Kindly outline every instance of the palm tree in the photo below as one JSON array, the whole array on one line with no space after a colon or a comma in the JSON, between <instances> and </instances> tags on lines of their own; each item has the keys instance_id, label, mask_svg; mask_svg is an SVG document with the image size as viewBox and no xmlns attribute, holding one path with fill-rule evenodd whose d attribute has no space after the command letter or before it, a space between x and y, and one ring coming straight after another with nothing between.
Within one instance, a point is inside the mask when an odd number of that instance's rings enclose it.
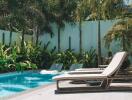
<instances>
[{"instance_id":1,"label":"palm tree","mask_svg":"<svg viewBox=\"0 0 132 100\"><path fill-rule=\"evenodd\" d=\"M36 0L36 2L35 0L33 4L32 2L32 6L31 4L29 11L28 9L28 14L33 15L33 17L30 17L32 20L33 27L32 25L35 34L36 36L36 46L38 44L38 40L39 36L40 35L46 32L46 33L50 33L52 37L53 31L52 33L52 29L50 25L51 20L49 16L52 16L52 13L48 10L50 9L46 9L48 8L48 3L47 5L48 1L42 1L44 0L40 1Z\"/></svg>"},{"instance_id":2,"label":"palm tree","mask_svg":"<svg viewBox=\"0 0 132 100\"><path fill-rule=\"evenodd\" d=\"M82 6L78 7L79 9L78 8L79 13L77 14L80 16L79 20L80 18L79 24L80 28L79 26L80 34L80 54L82 51L82 32L81 28L83 27L81 27L82 21L80 20L86 20L84 19L89 20L98 20L98 64L101 64L101 41L100 36L101 38L100 34L101 36L100 29L100 25L101 13L97 13L100 12L101 12L101 5L100 1L102 0L82 0L80 4L80 1L78 4Z\"/></svg>"},{"instance_id":3,"label":"palm tree","mask_svg":"<svg viewBox=\"0 0 132 100\"><path fill-rule=\"evenodd\" d=\"M71 1L67 0L53 0L55 1L51 0L48 0L49 4L48 2L49 6L50 12L54 12L52 14L52 19L54 20L51 20L57 24L58 34L58 51L62 50L61 49L61 44L60 46L61 41L60 38L61 36L60 37L61 33L61 28L62 30L65 26L66 21L68 23L74 24L72 23L74 23L73 14L72 14L74 11L76 7L76 1L78 0L69 0Z\"/></svg>"},{"instance_id":4,"label":"palm tree","mask_svg":"<svg viewBox=\"0 0 132 100\"><path fill-rule=\"evenodd\" d=\"M13 31L17 32L22 33L22 38L21 45L22 49L24 45L24 35L27 34L33 34L33 32L36 33L36 45L38 44L38 40L39 34L43 33L44 31L49 32L53 33L52 32L52 31L48 21L50 21L45 18L47 17L46 14L48 14L44 12L43 7L46 5L43 5L43 2L37 0L35 1L30 0L26 1L20 0L22 1L12 0L7 0L5 4L3 5L7 8L5 9L10 13L8 14L1 19L3 20L5 24L4 23L4 28L5 30L9 30L10 32L10 41L9 45L11 44L12 32ZM34 32L34 29L36 29L36 32ZM3 14L4 16L5 14L5 13Z\"/></svg>"},{"instance_id":5,"label":"palm tree","mask_svg":"<svg viewBox=\"0 0 132 100\"><path fill-rule=\"evenodd\" d=\"M124 5L124 4L123 0L89 0L90 9L91 13L88 17L88 19L95 20L99 21L98 22L98 64L101 64L102 60L101 62L101 37L100 26L101 28L100 24L100 20L113 19L117 18L121 18L123 9L122 10L122 5ZM97 6L96 8L94 7Z\"/></svg>"},{"instance_id":6,"label":"palm tree","mask_svg":"<svg viewBox=\"0 0 132 100\"><path fill-rule=\"evenodd\" d=\"M90 10L89 12L89 7L88 0L78 0L77 5L77 6L75 14L75 18L78 23L79 21L79 34L80 40L79 41L80 51L80 55L82 52L82 47L83 49L82 44L83 44L82 41L82 23L86 18L89 14Z\"/></svg>"},{"instance_id":7,"label":"palm tree","mask_svg":"<svg viewBox=\"0 0 132 100\"><path fill-rule=\"evenodd\" d=\"M113 24L112 30L111 28L107 34L106 34L104 38L106 47L109 48L110 48L110 44L111 45L113 41L120 41L120 43L122 50L126 50L129 51L130 50L131 52L132 43L131 45L132 39L131 40L132 36L132 33L131 35L132 31L132 19L130 18L126 20L122 20L118 21L114 26Z\"/></svg>"},{"instance_id":8,"label":"palm tree","mask_svg":"<svg viewBox=\"0 0 132 100\"><path fill-rule=\"evenodd\" d=\"M103 1L99 0L100 1L96 3L98 3L98 10L97 8L98 14L97 12L98 16L98 19L97 17L98 21L98 65L100 65L102 61L101 58L101 29L100 31L101 24L100 26L101 13L100 14L101 10L101 6L100 6L102 2Z\"/></svg>"},{"instance_id":9,"label":"palm tree","mask_svg":"<svg viewBox=\"0 0 132 100\"><path fill-rule=\"evenodd\" d=\"M21 27L26 25L26 18L25 20L26 16L25 18L24 13L22 13L22 10L24 7L21 6L25 6L24 5L24 3L19 3L22 2L22 1L19 2L15 0L3 0L2 4L3 10L2 8L3 12L2 10L3 14L3 16L1 20L2 21L3 21L2 25L4 30L6 30L10 31L10 40L9 45L11 45L12 37L12 33L13 31L18 32L19 29L23 28ZM24 35L22 35L22 40L24 40L23 37L24 39ZM20 6L22 7L22 9L21 8L20 10Z\"/></svg>"},{"instance_id":10,"label":"palm tree","mask_svg":"<svg viewBox=\"0 0 132 100\"><path fill-rule=\"evenodd\" d=\"M1 22L0 27L1 29L10 31L9 44L10 47L12 40L12 33L13 29L11 23L11 19L13 18L9 17L10 13L10 12L7 5L7 1L3 0L1 1L0 2L0 24Z\"/></svg>"},{"instance_id":11,"label":"palm tree","mask_svg":"<svg viewBox=\"0 0 132 100\"><path fill-rule=\"evenodd\" d=\"M129 9L131 9L131 7L126 5L125 5L123 0L118 0L114 2L111 1L112 4L113 2L114 6L115 4L114 9L111 9L111 13L109 15L111 14L112 15L108 18L111 18L122 19L116 23L110 31L106 34L105 39L105 44L108 44L107 48L108 46L108 49L110 45L113 40L117 40L120 39L122 50L128 50L128 46L130 46L130 42L129 44L130 40L131 34L129 34L132 32L130 28L131 26L130 22L132 22L131 19L131 15L132 15L130 11L129 13ZM128 33L129 31L130 33Z\"/></svg>"}]
</instances>

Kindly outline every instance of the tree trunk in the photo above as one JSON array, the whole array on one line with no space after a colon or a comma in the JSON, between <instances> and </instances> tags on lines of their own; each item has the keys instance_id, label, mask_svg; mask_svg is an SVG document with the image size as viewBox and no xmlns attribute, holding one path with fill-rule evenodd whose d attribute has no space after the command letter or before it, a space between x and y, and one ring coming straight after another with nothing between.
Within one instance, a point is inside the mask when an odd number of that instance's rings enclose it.
<instances>
[{"instance_id":1,"label":"tree trunk","mask_svg":"<svg viewBox=\"0 0 132 100\"><path fill-rule=\"evenodd\" d=\"M9 43L9 46L11 46L12 40L12 31L10 31Z\"/></svg>"},{"instance_id":2,"label":"tree trunk","mask_svg":"<svg viewBox=\"0 0 132 100\"><path fill-rule=\"evenodd\" d=\"M34 39L33 34L31 39L32 45L34 43Z\"/></svg>"},{"instance_id":3,"label":"tree trunk","mask_svg":"<svg viewBox=\"0 0 132 100\"><path fill-rule=\"evenodd\" d=\"M79 46L80 50L80 55L82 52L82 22L80 17L79 26L79 38L80 36L79 44L80 48Z\"/></svg>"},{"instance_id":4,"label":"tree trunk","mask_svg":"<svg viewBox=\"0 0 132 100\"><path fill-rule=\"evenodd\" d=\"M124 52L126 50L125 43L125 38L123 34L122 39L122 48Z\"/></svg>"},{"instance_id":5,"label":"tree trunk","mask_svg":"<svg viewBox=\"0 0 132 100\"><path fill-rule=\"evenodd\" d=\"M69 50L71 50L71 36L69 36Z\"/></svg>"},{"instance_id":6,"label":"tree trunk","mask_svg":"<svg viewBox=\"0 0 132 100\"><path fill-rule=\"evenodd\" d=\"M61 48L60 47L60 33L61 29L59 25L58 28L58 51L59 53Z\"/></svg>"},{"instance_id":7,"label":"tree trunk","mask_svg":"<svg viewBox=\"0 0 132 100\"><path fill-rule=\"evenodd\" d=\"M35 33L36 38L35 43L37 47L39 40L39 35L40 31L37 25L35 28L34 34Z\"/></svg>"},{"instance_id":8,"label":"tree trunk","mask_svg":"<svg viewBox=\"0 0 132 100\"><path fill-rule=\"evenodd\" d=\"M39 40L38 42L39 36L39 29L36 34L36 45L37 47Z\"/></svg>"},{"instance_id":9,"label":"tree trunk","mask_svg":"<svg viewBox=\"0 0 132 100\"><path fill-rule=\"evenodd\" d=\"M98 7L98 65L100 65L102 61L101 58L101 32L100 28L101 28L100 22L101 16L101 5L100 7L101 3L100 5L100 0L99 0Z\"/></svg>"},{"instance_id":10,"label":"tree trunk","mask_svg":"<svg viewBox=\"0 0 132 100\"><path fill-rule=\"evenodd\" d=\"M101 38L100 25L100 20L98 20L98 65L102 64L101 63Z\"/></svg>"}]
</instances>

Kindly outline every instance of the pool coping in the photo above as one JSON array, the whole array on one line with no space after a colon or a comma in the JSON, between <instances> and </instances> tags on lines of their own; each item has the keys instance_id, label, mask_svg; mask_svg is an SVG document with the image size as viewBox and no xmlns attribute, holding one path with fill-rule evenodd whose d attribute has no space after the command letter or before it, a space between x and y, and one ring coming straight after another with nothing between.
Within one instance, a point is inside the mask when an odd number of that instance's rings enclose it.
<instances>
[{"instance_id":1,"label":"pool coping","mask_svg":"<svg viewBox=\"0 0 132 100\"><path fill-rule=\"evenodd\" d=\"M4 97L0 97L0 100L6 100L14 98L28 93L31 92L38 90L42 88L48 87L56 84L55 83L55 82L51 83L48 84L44 85L43 85L33 88L32 88L28 90L23 91L12 95Z\"/></svg>"}]
</instances>

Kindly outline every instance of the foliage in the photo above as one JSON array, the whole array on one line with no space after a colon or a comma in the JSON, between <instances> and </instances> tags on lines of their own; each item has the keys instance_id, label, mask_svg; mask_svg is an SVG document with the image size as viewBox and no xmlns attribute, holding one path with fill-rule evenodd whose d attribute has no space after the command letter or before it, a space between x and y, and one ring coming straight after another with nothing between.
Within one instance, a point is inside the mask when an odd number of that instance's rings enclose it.
<instances>
[{"instance_id":1,"label":"foliage","mask_svg":"<svg viewBox=\"0 0 132 100\"><path fill-rule=\"evenodd\" d=\"M132 31L132 19L128 19L126 20L122 20L118 21L115 25L113 25L112 29L108 30L110 31L105 35L104 39L106 47L109 48L113 41L119 42L122 50L124 50L131 51L132 43L131 45L132 39L131 40L132 36L132 33L131 35Z\"/></svg>"},{"instance_id":2,"label":"foliage","mask_svg":"<svg viewBox=\"0 0 132 100\"><path fill-rule=\"evenodd\" d=\"M79 62L84 64L84 67L97 67L97 59L96 50L92 48L89 50L90 51L84 52L82 53L79 58Z\"/></svg>"},{"instance_id":3,"label":"foliage","mask_svg":"<svg viewBox=\"0 0 132 100\"><path fill-rule=\"evenodd\" d=\"M21 48L17 45L16 45L9 47L4 45L0 45L0 71L5 71L3 72L8 71L18 71L26 69L36 69L37 67L35 63L34 65L31 61L30 63L30 59L29 61L25 60L18 60L18 59L20 55L20 49L18 48Z\"/></svg>"},{"instance_id":4,"label":"foliage","mask_svg":"<svg viewBox=\"0 0 132 100\"><path fill-rule=\"evenodd\" d=\"M98 20L100 19L102 20L106 19L104 20L111 19L115 19L124 18L127 12L127 9L126 11L124 0L83 0L86 5L86 2L88 6L89 4L89 9L90 13L88 17L86 18L89 20Z\"/></svg>"},{"instance_id":5,"label":"foliage","mask_svg":"<svg viewBox=\"0 0 132 100\"><path fill-rule=\"evenodd\" d=\"M74 63L83 63L86 68L87 65L87 67L92 64L92 65L96 64L96 59L95 61L96 56L95 49L91 48L90 51L85 52L81 55L76 53L72 50L67 49L66 51L59 52L55 52L56 47L55 46L52 50L48 50L48 47L50 43L49 41L47 44L45 44L43 48L40 48L41 43L37 46L31 42L25 42L24 47L24 51L20 49L20 46L16 44L12 46L8 47L4 45L0 45L0 71L4 71L2 72L9 71L21 71L31 69L43 68L47 69L54 63L63 63L64 67L64 69L69 69L70 65Z\"/></svg>"},{"instance_id":6,"label":"foliage","mask_svg":"<svg viewBox=\"0 0 132 100\"><path fill-rule=\"evenodd\" d=\"M120 70L123 72L127 69L130 65L131 64L129 59L127 58L123 63Z\"/></svg>"},{"instance_id":7,"label":"foliage","mask_svg":"<svg viewBox=\"0 0 132 100\"><path fill-rule=\"evenodd\" d=\"M57 53L56 56L55 62L58 63L63 63L64 65L64 69L69 69L70 65L76 63L82 63L84 67L97 67L97 60L96 55L97 57L96 53L96 50L92 48L88 51L86 52L81 53L83 54L78 54L76 53L72 50L67 49L66 51Z\"/></svg>"},{"instance_id":8,"label":"foliage","mask_svg":"<svg viewBox=\"0 0 132 100\"><path fill-rule=\"evenodd\" d=\"M77 63L77 61L76 54L72 51L74 50L71 50L67 49L66 51L57 53L56 55L56 59L55 62L58 63L63 63L64 67L64 69L68 69L71 64L76 63Z\"/></svg>"},{"instance_id":9,"label":"foliage","mask_svg":"<svg viewBox=\"0 0 132 100\"><path fill-rule=\"evenodd\" d=\"M37 69L37 68L36 64L34 64L28 61L24 61L26 62L20 62L15 64L17 72L18 71L22 71L28 69Z\"/></svg>"},{"instance_id":10,"label":"foliage","mask_svg":"<svg viewBox=\"0 0 132 100\"><path fill-rule=\"evenodd\" d=\"M21 34L22 36L21 42L21 46L17 45L10 46L0 45L0 70L9 70L7 69L16 70L21 70L39 67L40 68L44 67L46 68L52 64L53 62L64 63L65 67L65 69L68 69L68 66L73 63L79 62L84 63L85 67L96 63L96 54L94 49L89 50L91 51L84 52L81 54L76 54L71 50L67 50L63 52L56 53L54 52L56 48L56 47L51 50L52 51L48 50L48 45L51 43L47 43L44 47L45 48L41 48L41 42L39 45L39 36L44 33L51 33L51 37L53 34L51 24L52 23L56 23L58 27L58 49L60 49L60 38L61 28L64 28L65 24L65 22L69 23L74 24L75 20L79 22L80 37L80 51L82 51L82 21L87 19L88 20L112 19L119 18L131 17L131 13L130 12L129 14L125 7L123 0L1 0L0 3L0 28L4 30L10 31L10 43L8 44L11 44L12 32L16 32ZM128 21L123 21L116 24L112 29L105 37L106 44L109 46L112 42L113 40L117 41L118 39L121 43L122 47L124 50L128 50L131 42L131 32L132 26L131 24L132 22L130 18ZM36 45L35 45L31 42L25 42L24 40L24 36L25 34L29 34L31 35L35 34L36 38L35 39ZM120 30L117 28L121 26L122 27Z\"/></svg>"},{"instance_id":11,"label":"foliage","mask_svg":"<svg viewBox=\"0 0 132 100\"><path fill-rule=\"evenodd\" d=\"M126 51L130 52L131 55L132 49L131 51L132 47L132 43L131 45L132 39L132 33L131 35L132 31L132 20L131 18L127 18L126 20L123 19L118 21L118 22L113 25L112 29L110 29L108 33L104 36L105 46L109 49L113 42L119 42L120 46L120 50ZM123 64L121 68L122 71L128 67L129 67L130 63L130 61L128 58Z\"/></svg>"},{"instance_id":12,"label":"foliage","mask_svg":"<svg viewBox=\"0 0 132 100\"><path fill-rule=\"evenodd\" d=\"M41 45L41 41L37 46L32 42L25 42L24 47L25 48L24 51L20 52L18 56L17 61L29 61L36 64L38 67L38 68L42 68L46 67L44 68L49 68L49 67L53 62L54 61L53 58L54 60L53 54L56 48L55 47L51 50L52 51L48 50L48 47L50 43L49 41L47 44L46 43L42 49Z\"/></svg>"}]
</instances>

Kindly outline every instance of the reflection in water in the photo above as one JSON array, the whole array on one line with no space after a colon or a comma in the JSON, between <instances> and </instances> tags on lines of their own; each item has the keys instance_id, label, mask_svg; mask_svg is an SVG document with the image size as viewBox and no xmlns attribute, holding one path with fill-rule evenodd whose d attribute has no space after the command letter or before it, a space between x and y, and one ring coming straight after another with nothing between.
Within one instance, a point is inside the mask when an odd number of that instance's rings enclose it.
<instances>
[{"instance_id":1,"label":"reflection in water","mask_svg":"<svg viewBox=\"0 0 132 100\"><path fill-rule=\"evenodd\" d=\"M1 93L0 97L8 96L22 91L32 88L37 87L42 85L51 83L53 82L52 79L53 75L47 74L41 74L38 72L25 72L23 73L18 73L14 74L10 73L10 75L7 75L1 74L0 81L0 95Z\"/></svg>"}]
</instances>

